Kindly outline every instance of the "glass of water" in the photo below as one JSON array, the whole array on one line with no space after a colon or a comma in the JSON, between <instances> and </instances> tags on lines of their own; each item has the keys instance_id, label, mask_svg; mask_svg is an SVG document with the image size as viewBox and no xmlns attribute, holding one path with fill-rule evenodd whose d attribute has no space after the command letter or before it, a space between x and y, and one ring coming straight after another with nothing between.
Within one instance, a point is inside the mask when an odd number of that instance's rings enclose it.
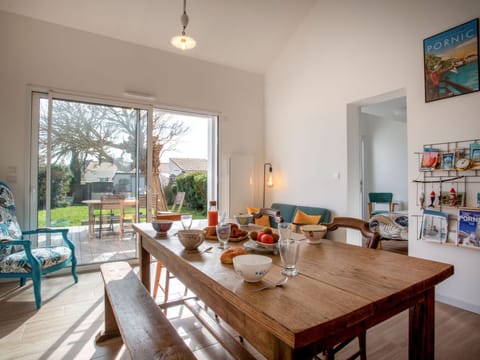
<instances>
[{"instance_id":1,"label":"glass of water","mask_svg":"<svg viewBox=\"0 0 480 360\"><path fill-rule=\"evenodd\" d=\"M290 239L291 231L291 223L283 222L278 224L278 228L277 229L279 237L279 240L288 239Z\"/></svg>"},{"instance_id":2,"label":"glass of water","mask_svg":"<svg viewBox=\"0 0 480 360\"><path fill-rule=\"evenodd\" d=\"M279 240L278 245L282 263L283 269L281 272L283 275L290 276L294 276L298 274L298 270L297 270L296 266L299 256L299 252L300 242L292 239L287 238Z\"/></svg>"},{"instance_id":3,"label":"glass of water","mask_svg":"<svg viewBox=\"0 0 480 360\"><path fill-rule=\"evenodd\" d=\"M181 223L184 230L189 230L191 227L192 223L192 219L193 219L192 215L186 214L185 215L181 215Z\"/></svg>"},{"instance_id":4,"label":"glass of water","mask_svg":"<svg viewBox=\"0 0 480 360\"><path fill-rule=\"evenodd\" d=\"M230 235L231 227L231 223L226 223L228 224L217 224L216 229L217 237L220 243L219 248L222 249L226 249L229 247L228 243Z\"/></svg>"}]
</instances>

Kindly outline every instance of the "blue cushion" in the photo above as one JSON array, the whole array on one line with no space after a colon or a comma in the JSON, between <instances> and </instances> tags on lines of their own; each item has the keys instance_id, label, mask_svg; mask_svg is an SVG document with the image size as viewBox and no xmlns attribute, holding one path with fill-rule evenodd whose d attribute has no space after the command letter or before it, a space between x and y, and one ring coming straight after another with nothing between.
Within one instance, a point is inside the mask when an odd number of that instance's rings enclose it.
<instances>
[{"instance_id":1,"label":"blue cushion","mask_svg":"<svg viewBox=\"0 0 480 360\"><path fill-rule=\"evenodd\" d=\"M283 217L285 222L292 222L292 221L296 207L295 205L286 204L282 203L272 203L271 208L275 209L280 211L281 216ZM271 225L275 227L276 227L276 223L272 225L272 219L270 219L271 221Z\"/></svg>"}]
</instances>

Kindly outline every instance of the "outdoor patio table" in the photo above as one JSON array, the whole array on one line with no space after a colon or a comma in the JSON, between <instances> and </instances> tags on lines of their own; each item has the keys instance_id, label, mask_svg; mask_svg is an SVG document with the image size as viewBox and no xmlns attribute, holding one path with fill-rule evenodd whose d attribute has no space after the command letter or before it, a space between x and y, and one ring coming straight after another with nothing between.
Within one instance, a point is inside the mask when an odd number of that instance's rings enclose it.
<instances>
[{"instance_id":1,"label":"outdoor patio table","mask_svg":"<svg viewBox=\"0 0 480 360\"><path fill-rule=\"evenodd\" d=\"M102 207L102 200L98 199L92 199L88 200L84 200L81 202L88 205L88 233L90 237L94 235L94 209ZM129 207L136 207L137 199L125 199L118 201L118 208L120 211L120 221L119 219L120 234L123 233L123 218L122 214L124 213L124 208ZM111 201L109 203L111 206Z\"/></svg>"},{"instance_id":2,"label":"outdoor patio table","mask_svg":"<svg viewBox=\"0 0 480 360\"><path fill-rule=\"evenodd\" d=\"M273 283L281 278L281 259L272 254L273 266L260 283L246 283L235 273L232 265L225 265L220 262L220 250L216 245L213 252L186 252L173 234L164 239L156 238L151 224L133 224L134 230L139 234L140 262L140 274L143 285L150 290L150 269L151 255L160 261L210 308L268 359L307 359L318 353L358 334L406 309L410 310L409 343L409 359L434 359L434 286L454 274L452 265L326 240L315 246L303 241L298 265L299 275L292 277L284 287L261 292L252 291L266 283Z\"/></svg>"}]
</instances>

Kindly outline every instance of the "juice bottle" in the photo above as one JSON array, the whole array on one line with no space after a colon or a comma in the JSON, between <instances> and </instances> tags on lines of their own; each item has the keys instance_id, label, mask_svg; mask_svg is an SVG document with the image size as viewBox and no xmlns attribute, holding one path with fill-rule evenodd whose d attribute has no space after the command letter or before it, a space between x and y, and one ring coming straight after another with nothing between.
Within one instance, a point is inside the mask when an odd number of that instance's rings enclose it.
<instances>
[{"instance_id":1,"label":"juice bottle","mask_svg":"<svg viewBox=\"0 0 480 360\"><path fill-rule=\"evenodd\" d=\"M207 213L208 226L216 226L218 223L218 212L217 208L216 201L210 201L209 203L209 207Z\"/></svg>"}]
</instances>

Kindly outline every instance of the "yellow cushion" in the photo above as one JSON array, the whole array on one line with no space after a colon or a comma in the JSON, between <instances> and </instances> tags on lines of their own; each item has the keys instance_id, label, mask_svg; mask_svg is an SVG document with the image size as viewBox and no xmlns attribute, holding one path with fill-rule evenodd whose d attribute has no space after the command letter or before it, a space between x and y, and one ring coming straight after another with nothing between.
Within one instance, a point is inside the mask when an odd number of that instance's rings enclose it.
<instances>
[{"instance_id":1,"label":"yellow cushion","mask_svg":"<svg viewBox=\"0 0 480 360\"><path fill-rule=\"evenodd\" d=\"M309 215L304 212L300 210L297 210L296 214L292 223L292 231L296 232L300 232L300 226L303 225L315 225L319 223L321 218L321 215Z\"/></svg>"},{"instance_id":2,"label":"yellow cushion","mask_svg":"<svg viewBox=\"0 0 480 360\"><path fill-rule=\"evenodd\" d=\"M255 214L259 212L260 210L260 208L251 207L247 207L247 214Z\"/></svg>"},{"instance_id":3,"label":"yellow cushion","mask_svg":"<svg viewBox=\"0 0 480 360\"><path fill-rule=\"evenodd\" d=\"M266 227L270 227L270 220L269 216L264 214L265 215L261 215L263 216L259 218L255 218L254 221L256 225L264 226Z\"/></svg>"}]
</instances>

